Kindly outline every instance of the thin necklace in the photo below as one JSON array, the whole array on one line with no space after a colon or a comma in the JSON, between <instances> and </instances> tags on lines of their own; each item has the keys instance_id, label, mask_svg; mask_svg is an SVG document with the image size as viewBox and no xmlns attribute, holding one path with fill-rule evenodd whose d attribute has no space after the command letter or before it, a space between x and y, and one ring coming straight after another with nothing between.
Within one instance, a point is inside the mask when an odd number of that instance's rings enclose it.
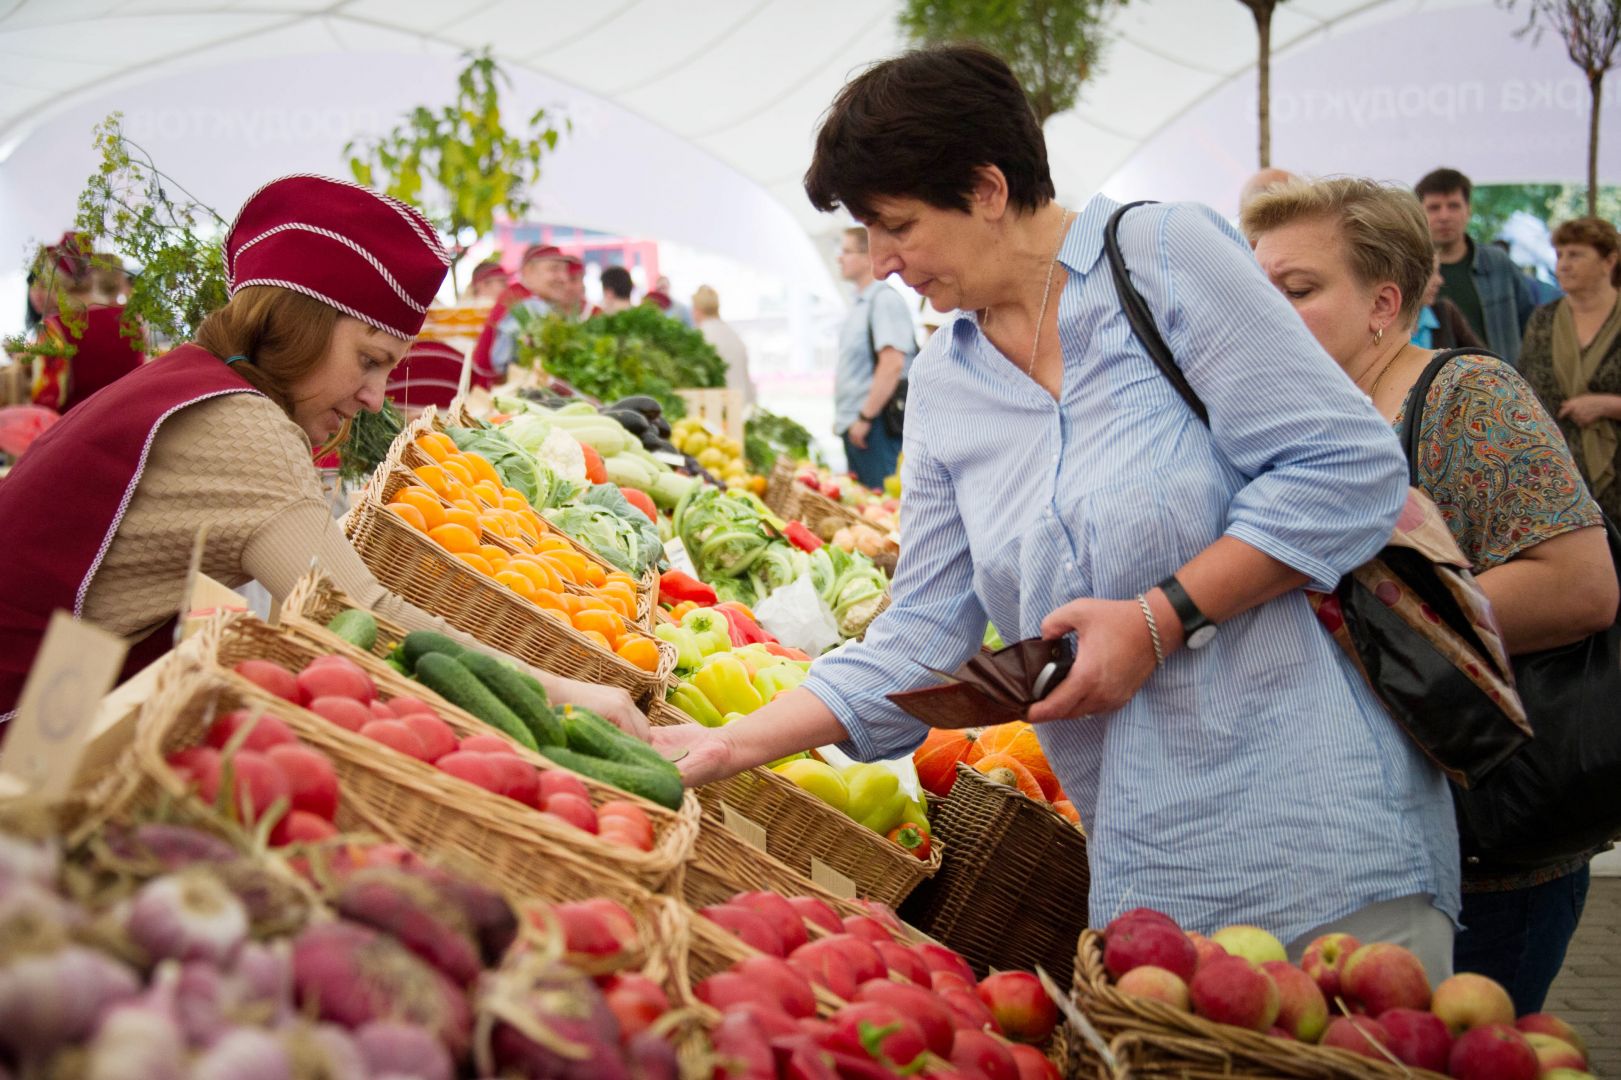
<instances>
[{"instance_id":1,"label":"thin necklace","mask_svg":"<svg viewBox=\"0 0 1621 1080\"><path fill-rule=\"evenodd\" d=\"M1369 400L1373 399L1383 378L1393 366L1395 362L1405 349L1405 344L1386 362L1375 379L1368 393Z\"/></svg>"},{"instance_id":2,"label":"thin necklace","mask_svg":"<svg viewBox=\"0 0 1621 1080\"><path fill-rule=\"evenodd\" d=\"M1066 210L1061 218L1052 256L1049 262L1040 311L1038 315L1032 347L1026 371L1028 377L1033 378L1033 368L1037 355L1042 327L1050 296L1051 283L1066 226L1073 212ZM983 325L988 325L992 311L987 308Z\"/></svg>"}]
</instances>

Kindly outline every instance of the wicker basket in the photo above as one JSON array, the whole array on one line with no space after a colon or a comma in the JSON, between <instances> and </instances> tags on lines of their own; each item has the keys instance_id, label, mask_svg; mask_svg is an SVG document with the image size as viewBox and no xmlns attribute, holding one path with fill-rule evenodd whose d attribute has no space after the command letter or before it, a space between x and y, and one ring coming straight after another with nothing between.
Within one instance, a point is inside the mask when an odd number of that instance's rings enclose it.
<instances>
[{"instance_id":1,"label":"wicker basket","mask_svg":"<svg viewBox=\"0 0 1621 1080\"><path fill-rule=\"evenodd\" d=\"M482 642L545 670L575 678L625 688L644 704L662 695L677 662L674 647L655 638L662 659L658 670L648 673L598 645L521 596L460 562L385 508L380 499L369 498L356 507L345 520L346 535L381 584L412 603L439 616Z\"/></svg>"},{"instance_id":2,"label":"wicker basket","mask_svg":"<svg viewBox=\"0 0 1621 1080\"><path fill-rule=\"evenodd\" d=\"M1081 830L1049 808L1011 788L993 782L968 766L960 765L949 798L939 802L931 823L934 836L948 845L949 854L939 874L909 900L902 914L914 925L963 954L982 977L990 969L1032 969L1039 964L1062 985L1071 978L1077 938L1086 925L1089 872L1085 838Z\"/></svg>"},{"instance_id":3,"label":"wicker basket","mask_svg":"<svg viewBox=\"0 0 1621 1080\"><path fill-rule=\"evenodd\" d=\"M939 871L944 844L935 842L929 861L920 861L892 843L825 804L771 770L759 767L701 787L697 793L705 808L705 827L720 824L722 801L767 831L767 850L771 855L808 879L813 857L854 881L859 895L896 906L924 880ZM647 713L655 726L692 722L684 713L662 701L653 702Z\"/></svg>"},{"instance_id":4,"label":"wicker basket","mask_svg":"<svg viewBox=\"0 0 1621 1080\"><path fill-rule=\"evenodd\" d=\"M333 756L346 795L359 799L373 821L388 823L389 830L418 851L455 851L464 845L486 871L500 867L496 881L512 871L510 863L527 863L521 873L546 881L551 869L544 862L552 857L656 891L671 883L689 856L698 831L699 808L690 794L675 812L587 777L581 777L596 804L625 798L641 804L654 826L655 845L651 853L602 842L553 817L450 776L277 698L269 710L290 724L299 736ZM298 623L278 631L250 617L226 616L210 624L186 653L196 666L247 694L256 688L228 670L238 661L251 658L270 659L296 670L331 649L326 642L306 637ZM425 689L351 647L343 653L367 669L384 700L403 693L423 698ZM437 699L432 702L458 737L492 730L456 707ZM515 754L538 768L560 768L540 755L515 744Z\"/></svg>"},{"instance_id":5,"label":"wicker basket","mask_svg":"<svg viewBox=\"0 0 1621 1080\"><path fill-rule=\"evenodd\" d=\"M1260 1080L1264 1078L1299 1078L1303 1080L1441 1080L1438 1074L1390 1062L1385 1063L1340 1050L1286 1040L1227 1025L1217 1024L1159 1002L1120 993L1111 985L1103 961L1103 937L1097 931L1085 930L1080 937L1072 987L1078 1005L1102 1037L1110 1041L1110 1051L1117 1061L1111 1071L1082 1039L1070 1039L1067 1075L1088 1076L1189 1078L1193 1080Z\"/></svg>"}]
</instances>

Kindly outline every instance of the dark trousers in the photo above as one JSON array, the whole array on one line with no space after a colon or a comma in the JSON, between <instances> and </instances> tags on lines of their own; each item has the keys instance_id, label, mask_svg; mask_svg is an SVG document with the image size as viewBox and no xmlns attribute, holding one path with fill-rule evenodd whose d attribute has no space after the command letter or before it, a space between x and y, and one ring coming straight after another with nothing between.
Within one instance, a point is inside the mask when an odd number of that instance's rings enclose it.
<instances>
[{"instance_id":1,"label":"dark trousers","mask_svg":"<svg viewBox=\"0 0 1621 1080\"><path fill-rule=\"evenodd\" d=\"M888 433L881 416L878 421L871 424L867 437L867 449L854 447L847 434L842 437L849 469L863 485L881 493L884 479L895 473L897 463L901 450L901 439Z\"/></svg>"},{"instance_id":2,"label":"dark trousers","mask_svg":"<svg viewBox=\"0 0 1621 1080\"><path fill-rule=\"evenodd\" d=\"M1579 922L1589 888L1590 868L1584 864L1580 870L1539 885L1505 891L1463 893L1460 921L1465 925L1454 941L1455 971L1479 973L1493 978L1508 990L1518 1016L1541 1011L1548 991L1560 971L1569 942Z\"/></svg>"}]
</instances>

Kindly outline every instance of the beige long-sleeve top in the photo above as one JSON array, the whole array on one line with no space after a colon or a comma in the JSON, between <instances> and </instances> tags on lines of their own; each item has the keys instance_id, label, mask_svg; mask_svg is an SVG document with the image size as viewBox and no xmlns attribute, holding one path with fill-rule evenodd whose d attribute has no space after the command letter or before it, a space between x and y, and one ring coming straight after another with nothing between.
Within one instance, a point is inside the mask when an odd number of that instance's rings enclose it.
<instances>
[{"instance_id":1,"label":"beige long-sleeve top","mask_svg":"<svg viewBox=\"0 0 1621 1080\"><path fill-rule=\"evenodd\" d=\"M409 629L448 630L445 623L388 592L372 575L343 535L319 483L308 438L274 403L258 394L223 395L185 408L162 425L152 443L144 471L85 599L84 617L114 632L138 641L175 614L181 602L192 549L199 527L209 526L201 571L233 588L256 578L276 599L284 598L314 561L352 600Z\"/></svg>"}]
</instances>

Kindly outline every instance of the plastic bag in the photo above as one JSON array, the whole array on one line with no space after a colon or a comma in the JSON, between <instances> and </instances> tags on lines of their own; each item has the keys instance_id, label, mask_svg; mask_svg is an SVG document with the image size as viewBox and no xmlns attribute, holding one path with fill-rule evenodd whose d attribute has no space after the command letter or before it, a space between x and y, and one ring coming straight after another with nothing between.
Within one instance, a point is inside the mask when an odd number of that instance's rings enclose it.
<instances>
[{"instance_id":1,"label":"plastic bag","mask_svg":"<svg viewBox=\"0 0 1621 1080\"><path fill-rule=\"evenodd\" d=\"M806 574L790 584L776 589L753 609L756 621L786 646L800 649L815 658L841 640L837 623L830 609L818 594L810 576Z\"/></svg>"}]
</instances>

